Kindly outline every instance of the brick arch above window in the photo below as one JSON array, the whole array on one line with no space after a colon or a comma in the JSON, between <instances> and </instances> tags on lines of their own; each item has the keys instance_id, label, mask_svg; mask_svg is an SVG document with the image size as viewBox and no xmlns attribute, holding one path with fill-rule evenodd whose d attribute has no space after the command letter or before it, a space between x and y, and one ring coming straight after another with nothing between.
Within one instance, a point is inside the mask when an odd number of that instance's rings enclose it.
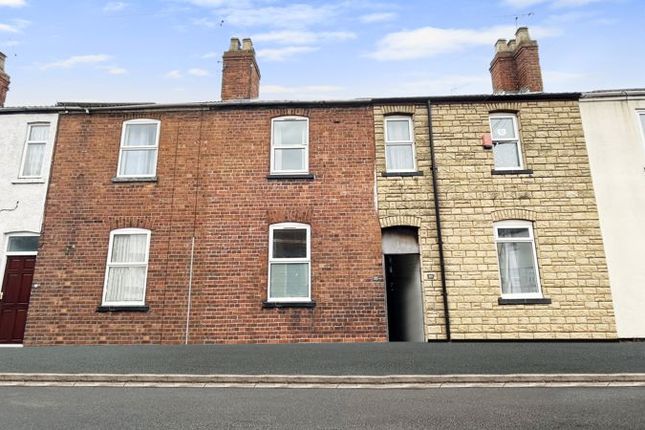
<instances>
[{"instance_id":1,"label":"brick arch above window","mask_svg":"<svg viewBox=\"0 0 645 430\"><path fill-rule=\"evenodd\" d=\"M269 224L288 223L298 223L311 224L313 217L313 208L309 207L299 207L301 208L275 209L271 209L267 211L267 220Z\"/></svg>"},{"instance_id":2,"label":"brick arch above window","mask_svg":"<svg viewBox=\"0 0 645 430\"><path fill-rule=\"evenodd\" d=\"M522 220L534 222L536 218L534 211L525 209L515 208L510 208L508 209L504 209L498 210L491 212L492 221L495 222L507 220Z\"/></svg>"},{"instance_id":3,"label":"brick arch above window","mask_svg":"<svg viewBox=\"0 0 645 430\"><path fill-rule=\"evenodd\" d=\"M393 115L397 114L408 115L413 115L417 107L413 105L386 105L381 108L384 115Z\"/></svg>"},{"instance_id":4,"label":"brick arch above window","mask_svg":"<svg viewBox=\"0 0 645 430\"><path fill-rule=\"evenodd\" d=\"M142 229L153 230L155 226L155 221L152 217L144 216L138 217L109 217L109 224L110 230L122 229L129 228L135 228Z\"/></svg>"},{"instance_id":5,"label":"brick arch above window","mask_svg":"<svg viewBox=\"0 0 645 430\"><path fill-rule=\"evenodd\" d=\"M293 117L303 117L308 118L310 115L310 109L302 108L278 108L274 109L269 110L271 118L288 117L292 116Z\"/></svg>"},{"instance_id":6,"label":"brick arch above window","mask_svg":"<svg viewBox=\"0 0 645 430\"><path fill-rule=\"evenodd\" d=\"M398 226L402 226L421 227L421 218L413 216L409 216L401 215L402 216L380 217L379 221L382 229L383 228Z\"/></svg>"}]
</instances>

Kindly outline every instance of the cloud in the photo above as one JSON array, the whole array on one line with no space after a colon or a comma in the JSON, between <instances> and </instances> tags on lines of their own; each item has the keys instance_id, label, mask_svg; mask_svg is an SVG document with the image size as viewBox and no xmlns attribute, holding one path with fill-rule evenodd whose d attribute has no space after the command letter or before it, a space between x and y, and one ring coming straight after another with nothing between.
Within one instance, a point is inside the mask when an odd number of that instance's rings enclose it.
<instances>
[{"instance_id":1,"label":"cloud","mask_svg":"<svg viewBox=\"0 0 645 430\"><path fill-rule=\"evenodd\" d=\"M204 59L208 59L217 58L222 55L222 53L218 53L213 51L212 52L208 52L202 55L201 58Z\"/></svg>"},{"instance_id":2,"label":"cloud","mask_svg":"<svg viewBox=\"0 0 645 430\"><path fill-rule=\"evenodd\" d=\"M213 20L208 18L202 17L203 18L194 19L192 20L192 24L196 26L208 28L213 28L219 25L220 25L221 21L217 22Z\"/></svg>"},{"instance_id":3,"label":"cloud","mask_svg":"<svg viewBox=\"0 0 645 430\"><path fill-rule=\"evenodd\" d=\"M109 74L114 75L122 75L127 73L127 70L124 68L116 66L104 66L100 68L104 70Z\"/></svg>"},{"instance_id":4,"label":"cloud","mask_svg":"<svg viewBox=\"0 0 645 430\"><path fill-rule=\"evenodd\" d=\"M552 7L558 8L575 7L579 7L588 5L594 3L596 3L607 0L503 0L503 3L514 8L521 9L541 4L547 4Z\"/></svg>"},{"instance_id":5,"label":"cloud","mask_svg":"<svg viewBox=\"0 0 645 430\"><path fill-rule=\"evenodd\" d=\"M183 75L182 74L179 70L172 70L168 72L164 75L164 76L169 79L181 79Z\"/></svg>"},{"instance_id":6,"label":"cloud","mask_svg":"<svg viewBox=\"0 0 645 430\"><path fill-rule=\"evenodd\" d=\"M501 37L514 34L515 28L511 26L497 26L484 29L448 29L433 27L424 27L413 30L390 33L385 36L378 42L375 50L366 56L381 61L393 61L426 58L442 54L457 52L476 46L493 46L494 42ZM532 35L538 39L557 35L560 32L556 29L536 26L531 28Z\"/></svg>"},{"instance_id":7,"label":"cloud","mask_svg":"<svg viewBox=\"0 0 645 430\"><path fill-rule=\"evenodd\" d=\"M262 33L252 36L253 42L274 42L280 44L308 45L314 43L318 43L326 41L339 41L355 39L357 37L355 33L342 31L336 32L323 32L301 31L273 31L275 32Z\"/></svg>"},{"instance_id":8,"label":"cloud","mask_svg":"<svg viewBox=\"0 0 645 430\"><path fill-rule=\"evenodd\" d=\"M256 26L267 26L281 28L306 28L312 25L328 22L337 14L338 8L333 5L328 5L314 6L307 4L291 4L284 6L254 7L243 8L239 6L219 11L222 15L225 23L235 26L249 27Z\"/></svg>"},{"instance_id":9,"label":"cloud","mask_svg":"<svg viewBox=\"0 0 645 430\"><path fill-rule=\"evenodd\" d=\"M0 0L0 7L22 7L27 5L25 4L27 4L25 0Z\"/></svg>"},{"instance_id":10,"label":"cloud","mask_svg":"<svg viewBox=\"0 0 645 430\"><path fill-rule=\"evenodd\" d=\"M70 68L74 67L78 65L87 64L95 64L105 62L111 59L112 57L108 55L102 54L94 54L92 55L73 56L66 59L57 61L50 63L45 64L40 67L43 70L61 68Z\"/></svg>"},{"instance_id":11,"label":"cloud","mask_svg":"<svg viewBox=\"0 0 645 430\"><path fill-rule=\"evenodd\" d=\"M306 99L313 99L323 97L328 97L340 93L343 89L343 87L328 85L289 86L275 85L267 85L261 86L260 90L263 96L268 95L272 97Z\"/></svg>"},{"instance_id":12,"label":"cloud","mask_svg":"<svg viewBox=\"0 0 645 430\"><path fill-rule=\"evenodd\" d=\"M379 23L384 22L391 21L397 18L397 14L392 12L376 12L378 13L373 13L365 15L360 16L359 19L360 22L368 24L371 23Z\"/></svg>"},{"instance_id":13,"label":"cloud","mask_svg":"<svg viewBox=\"0 0 645 430\"><path fill-rule=\"evenodd\" d=\"M309 53L318 50L318 47L308 46L290 46L286 47L265 49L257 50L257 57L271 61L283 61L290 57L297 55Z\"/></svg>"},{"instance_id":14,"label":"cloud","mask_svg":"<svg viewBox=\"0 0 645 430\"><path fill-rule=\"evenodd\" d=\"M11 21L11 24L4 23L0 23L0 32L19 33L30 24L30 21L25 20L21 19L15 19Z\"/></svg>"},{"instance_id":15,"label":"cloud","mask_svg":"<svg viewBox=\"0 0 645 430\"><path fill-rule=\"evenodd\" d=\"M129 7L129 4L124 2L118 1L112 1L108 3L103 7L103 11L108 13L121 11Z\"/></svg>"},{"instance_id":16,"label":"cloud","mask_svg":"<svg viewBox=\"0 0 645 430\"><path fill-rule=\"evenodd\" d=\"M210 72L208 70L200 68L190 68L187 73L192 76L201 77L210 76Z\"/></svg>"},{"instance_id":17,"label":"cloud","mask_svg":"<svg viewBox=\"0 0 645 430\"><path fill-rule=\"evenodd\" d=\"M409 77L392 86L387 89L388 95L410 96L427 95L442 95L471 94L481 92L488 92L491 84L490 76L486 74L480 75L451 75L441 76L437 78L421 79L417 77Z\"/></svg>"}]
</instances>

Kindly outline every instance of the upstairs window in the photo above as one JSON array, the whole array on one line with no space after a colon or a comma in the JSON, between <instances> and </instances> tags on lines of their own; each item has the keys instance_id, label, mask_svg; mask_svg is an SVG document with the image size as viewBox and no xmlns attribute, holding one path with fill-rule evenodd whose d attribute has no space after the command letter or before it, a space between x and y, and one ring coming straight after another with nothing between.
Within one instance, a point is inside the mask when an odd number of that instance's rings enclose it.
<instances>
[{"instance_id":1,"label":"upstairs window","mask_svg":"<svg viewBox=\"0 0 645 430\"><path fill-rule=\"evenodd\" d=\"M159 135L160 121L144 119L138 119L125 122L123 125L118 170L118 177L123 178L147 178L156 176L156 170Z\"/></svg>"},{"instance_id":2,"label":"upstairs window","mask_svg":"<svg viewBox=\"0 0 645 430\"><path fill-rule=\"evenodd\" d=\"M269 273L268 301L279 301L286 302L311 301L310 286L310 226L305 224L290 223L270 225Z\"/></svg>"},{"instance_id":3,"label":"upstairs window","mask_svg":"<svg viewBox=\"0 0 645 430\"><path fill-rule=\"evenodd\" d=\"M393 116L385 118L385 146L386 172L412 172L416 171L415 148L412 117L403 116Z\"/></svg>"},{"instance_id":4,"label":"upstairs window","mask_svg":"<svg viewBox=\"0 0 645 430\"><path fill-rule=\"evenodd\" d=\"M140 306L145 304L145 296L150 238L150 231L142 229L118 229L111 232L110 237L103 296L103 306Z\"/></svg>"},{"instance_id":5,"label":"upstairs window","mask_svg":"<svg viewBox=\"0 0 645 430\"><path fill-rule=\"evenodd\" d=\"M49 140L50 123L36 123L28 125L27 135L19 178L31 179L42 178L43 164L46 146Z\"/></svg>"},{"instance_id":6,"label":"upstairs window","mask_svg":"<svg viewBox=\"0 0 645 430\"><path fill-rule=\"evenodd\" d=\"M532 223L527 221L502 221L494 224L494 232L498 258L502 294L502 298L542 298L533 232Z\"/></svg>"},{"instance_id":7,"label":"upstairs window","mask_svg":"<svg viewBox=\"0 0 645 430\"><path fill-rule=\"evenodd\" d=\"M643 134L643 138L645 142L645 111L639 111L638 113L640 121L641 129Z\"/></svg>"},{"instance_id":8,"label":"upstairs window","mask_svg":"<svg viewBox=\"0 0 645 430\"><path fill-rule=\"evenodd\" d=\"M504 113L505 114L494 114L489 117L490 122L491 134L494 147L493 148L495 170L519 170L523 169L522 158L517 121L516 115Z\"/></svg>"},{"instance_id":9,"label":"upstairs window","mask_svg":"<svg viewBox=\"0 0 645 430\"><path fill-rule=\"evenodd\" d=\"M271 160L271 174L307 174L309 169L308 158L309 134L309 123L308 118L300 117L281 117L272 119Z\"/></svg>"}]
</instances>

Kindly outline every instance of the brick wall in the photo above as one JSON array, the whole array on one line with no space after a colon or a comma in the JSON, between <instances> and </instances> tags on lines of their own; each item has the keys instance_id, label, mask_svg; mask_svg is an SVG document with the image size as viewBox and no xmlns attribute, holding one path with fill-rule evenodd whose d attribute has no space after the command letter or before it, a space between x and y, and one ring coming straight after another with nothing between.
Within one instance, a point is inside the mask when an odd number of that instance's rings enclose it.
<instances>
[{"instance_id":1,"label":"brick wall","mask_svg":"<svg viewBox=\"0 0 645 430\"><path fill-rule=\"evenodd\" d=\"M433 105L432 112L438 176L452 335L453 339L605 339L616 337L612 302L590 171L577 101L537 101L512 103L449 103ZM436 273L435 281L423 280L426 315L426 334L429 339L443 339L443 320L432 204L431 183L428 174L427 128L423 126L426 111L424 106L386 106L375 108L375 125L377 144L377 170L384 170L382 124L382 116L389 111L408 112L414 115L418 163L425 176L414 178L378 178L379 218L393 218L395 223L416 223L420 224L422 273ZM499 305L500 285L496 251L493 236L493 222L506 219L525 219L533 222L542 292L553 302L547 305ZM492 176L493 153L482 148L480 136L489 131L488 116L491 111L517 111L525 166L534 174Z\"/></svg>"},{"instance_id":2,"label":"brick wall","mask_svg":"<svg viewBox=\"0 0 645 430\"><path fill-rule=\"evenodd\" d=\"M211 111L111 113L62 116L44 222L44 233L34 282L41 286L32 293L25 345L113 343L182 343L185 333L191 240L195 236L190 343L374 341L385 341L386 329L380 246L380 230L374 206L374 146L372 109L366 106L338 108L248 109ZM311 223L312 233L312 298L318 303L314 309L266 309L261 306L267 295L268 224L287 221ZM122 227L140 227L152 230L146 299L149 312L96 312L101 299L110 230ZM310 170L316 177L314 181L268 180L271 117L299 114L310 118ZM156 183L111 183L116 171L122 122L136 117L161 120L160 144Z\"/></svg>"}]
</instances>

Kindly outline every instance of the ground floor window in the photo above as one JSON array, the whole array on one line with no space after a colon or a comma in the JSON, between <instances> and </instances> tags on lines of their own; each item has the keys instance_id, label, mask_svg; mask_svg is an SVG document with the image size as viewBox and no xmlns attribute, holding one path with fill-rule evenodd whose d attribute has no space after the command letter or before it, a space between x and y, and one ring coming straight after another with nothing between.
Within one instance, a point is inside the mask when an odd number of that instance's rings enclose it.
<instances>
[{"instance_id":1,"label":"ground floor window","mask_svg":"<svg viewBox=\"0 0 645 430\"><path fill-rule=\"evenodd\" d=\"M269 278L268 301L311 301L310 277L310 226L306 224L292 223L283 223L270 225L269 252Z\"/></svg>"},{"instance_id":2,"label":"ground floor window","mask_svg":"<svg viewBox=\"0 0 645 430\"><path fill-rule=\"evenodd\" d=\"M508 221L495 222L494 231L498 260L502 293L502 297L515 298L542 298L532 223L527 221Z\"/></svg>"},{"instance_id":3,"label":"ground floor window","mask_svg":"<svg viewBox=\"0 0 645 430\"><path fill-rule=\"evenodd\" d=\"M149 253L150 231L142 229L121 229L110 232L110 238L103 296L103 306L139 306L145 304L145 295Z\"/></svg>"}]
</instances>

